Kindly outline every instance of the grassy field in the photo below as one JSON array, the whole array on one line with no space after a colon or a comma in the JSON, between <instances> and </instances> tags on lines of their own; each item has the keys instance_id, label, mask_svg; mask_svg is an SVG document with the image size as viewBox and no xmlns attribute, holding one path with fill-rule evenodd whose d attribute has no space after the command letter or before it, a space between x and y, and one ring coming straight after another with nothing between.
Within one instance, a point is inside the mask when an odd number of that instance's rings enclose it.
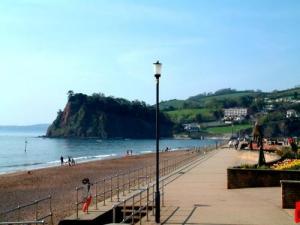
<instances>
[{"instance_id":1,"label":"grassy field","mask_svg":"<svg viewBox=\"0 0 300 225\"><path fill-rule=\"evenodd\" d=\"M294 97L294 93L297 92L300 97L300 88L293 88L291 89L280 91L275 92L271 93L270 93L266 96L270 98L275 98L290 97Z\"/></svg>"},{"instance_id":2,"label":"grassy field","mask_svg":"<svg viewBox=\"0 0 300 225\"><path fill-rule=\"evenodd\" d=\"M252 96L256 94L252 92L238 92L236 93L232 93L228 94L208 96L204 98L203 98L199 101L208 101L214 99L215 99L219 100L227 98L233 99L244 96Z\"/></svg>"},{"instance_id":3,"label":"grassy field","mask_svg":"<svg viewBox=\"0 0 300 225\"><path fill-rule=\"evenodd\" d=\"M206 96L196 97L198 96L188 98L187 100L177 100L175 99L167 101L164 101L160 103L161 109L167 109L170 107L172 107L176 109L180 109L184 108L184 104L192 105L194 108L200 107L198 108L203 107L209 102L214 100L233 99L235 100L243 96L254 96L258 94L254 92L241 91L241 92L232 93L228 94L218 95Z\"/></svg>"},{"instance_id":4,"label":"grassy field","mask_svg":"<svg viewBox=\"0 0 300 225\"><path fill-rule=\"evenodd\" d=\"M187 122L194 121L197 115L200 114L203 119L209 120L213 120L214 118L212 113L207 109L203 109L182 109L178 110L168 111L164 112L171 118L171 120L178 123L179 122Z\"/></svg>"},{"instance_id":5,"label":"grassy field","mask_svg":"<svg viewBox=\"0 0 300 225\"><path fill-rule=\"evenodd\" d=\"M220 134L233 133L231 132L235 133L240 132L238 131L253 127L249 124L239 124L237 125L232 125L234 126L228 125L230 126L225 126L213 127L205 129L206 132L213 134Z\"/></svg>"},{"instance_id":6,"label":"grassy field","mask_svg":"<svg viewBox=\"0 0 300 225\"><path fill-rule=\"evenodd\" d=\"M174 100L163 101L160 103L160 107L162 110L167 109L170 107L173 107L177 109L183 108L183 107L185 100L181 100L173 99Z\"/></svg>"}]
</instances>

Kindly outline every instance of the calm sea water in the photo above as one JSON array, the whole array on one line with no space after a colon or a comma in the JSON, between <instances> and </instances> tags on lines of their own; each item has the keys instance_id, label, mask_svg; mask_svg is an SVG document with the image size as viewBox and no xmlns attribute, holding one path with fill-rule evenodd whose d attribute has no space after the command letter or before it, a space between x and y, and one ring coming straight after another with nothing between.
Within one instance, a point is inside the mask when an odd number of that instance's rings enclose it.
<instances>
[{"instance_id":1,"label":"calm sea water","mask_svg":"<svg viewBox=\"0 0 300 225\"><path fill-rule=\"evenodd\" d=\"M43 135L43 133L36 133L32 132L22 133L11 132L11 133L0 132L0 174L3 173L35 169L60 165L60 157L62 154L66 161L68 156L73 157L77 163L82 162L108 158L115 157L120 157L125 155L127 150L129 149L133 150L133 154L141 154L154 152L155 148L155 140L137 140L133 139L117 140L84 139L57 139L41 138L37 136ZM214 144L216 140L207 139L203 140L189 140L163 139L160 142L160 149L164 149L168 147L175 150L185 148L206 146L210 144ZM25 141L27 141L26 152L25 151Z\"/></svg>"}]
</instances>

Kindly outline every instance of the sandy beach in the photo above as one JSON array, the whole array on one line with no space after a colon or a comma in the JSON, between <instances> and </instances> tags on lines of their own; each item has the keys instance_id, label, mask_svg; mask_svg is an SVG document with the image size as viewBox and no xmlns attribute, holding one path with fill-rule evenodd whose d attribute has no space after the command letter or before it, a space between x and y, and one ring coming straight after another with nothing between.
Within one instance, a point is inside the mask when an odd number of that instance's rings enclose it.
<instances>
[{"instance_id":1,"label":"sandy beach","mask_svg":"<svg viewBox=\"0 0 300 225\"><path fill-rule=\"evenodd\" d=\"M76 186L80 186L83 178L88 177L92 182L108 176L116 174L119 171L125 171L132 167L132 169L147 165L151 165L155 163L155 154L151 153L151 154L136 155L112 159L95 161L91 162L78 164L74 166L70 167L66 165L49 168L34 170L29 173L27 171L9 174L0 175L0 212L2 212L15 207L19 204L22 205L44 197L50 195L52 196L52 205L54 216L54 224L58 224L59 220L74 213L75 205L75 190ZM165 152L161 153L161 160L179 157L187 154L191 154L191 151L176 151L172 152Z\"/></svg>"}]
</instances>

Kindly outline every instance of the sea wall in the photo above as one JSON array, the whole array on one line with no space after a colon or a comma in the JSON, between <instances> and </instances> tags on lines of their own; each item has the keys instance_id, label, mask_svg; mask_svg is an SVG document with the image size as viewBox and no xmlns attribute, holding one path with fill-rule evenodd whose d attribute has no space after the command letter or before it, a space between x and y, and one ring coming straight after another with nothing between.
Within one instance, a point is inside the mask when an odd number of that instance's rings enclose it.
<instances>
[{"instance_id":1,"label":"sea wall","mask_svg":"<svg viewBox=\"0 0 300 225\"><path fill-rule=\"evenodd\" d=\"M252 169L232 168L227 168L227 188L230 189L244 188L257 187L280 187L280 180L300 180L300 171L292 170L286 171L288 170L281 170L259 169Z\"/></svg>"},{"instance_id":2,"label":"sea wall","mask_svg":"<svg viewBox=\"0 0 300 225\"><path fill-rule=\"evenodd\" d=\"M291 209L295 208L295 205L296 201L300 201L300 181L283 180L281 181L282 193L282 208L286 208Z\"/></svg>"}]
</instances>

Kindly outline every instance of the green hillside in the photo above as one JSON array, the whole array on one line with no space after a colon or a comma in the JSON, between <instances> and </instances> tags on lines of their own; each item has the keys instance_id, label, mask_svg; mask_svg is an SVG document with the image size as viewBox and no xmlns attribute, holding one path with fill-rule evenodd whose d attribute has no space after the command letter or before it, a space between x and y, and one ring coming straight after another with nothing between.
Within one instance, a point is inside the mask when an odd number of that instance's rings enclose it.
<instances>
[{"instance_id":1,"label":"green hillside","mask_svg":"<svg viewBox=\"0 0 300 225\"><path fill-rule=\"evenodd\" d=\"M197 122L208 121L212 121L216 119L212 112L208 109L200 108L196 109L180 109L171 111L167 111L165 112L173 122L178 123L186 123Z\"/></svg>"},{"instance_id":2,"label":"green hillside","mask_svg":"<svg viewBox=\"0 0 300 225\"><path fill-rule=\"evenodd\" d=\"M221 134L236 133L242 130L248 129L250 128L251 130L252 126L251 124L236 124L238 125L230 126L232 125L227 125L215 127L212 127L204 129L204 131L208 132L210 134Z\"/></svg>"},{"instance_id":3,"label":"green hillside","mask_svg":"<svg viewBox=\"0 0 300 225\"><path fill-rule=\"evenodd\" d=\"M265 101L267 98L275 101L277 99L283 98L296 99L300 98L300 87L298 88L293 88L285 90L268 92L256 91L252 90L238 91L233 89L227 88L219 90L213 93L204 93L193 96L185 100L178 100L174 99L169 101L165 101L161 102L160 107L169 117L174 123L180 123L178 124L196 122L198 123L220 120L223 116L223 108L240 107L245 107L250 109L254 113L262 111L270 103ZM293 108L295 107L291 104L286 106ZM279 105L278 101L271 104Z\"/></svg>"},{"instance_id":4,"label":"green hillside","mask_svg":"<svg viewBox=\"0 0 300 225\"><path fill-rule=\"evenodd\" d=\"M295 97L295 93L297 93L296 96L300 97L300 87L296 88L295 88L284 90L278 91L274 91L270 93L267 93L266 96L267 97L272 99L277 98L284 98L289 97L293 98Z\"/></svg>"},{"instance_id":5,"label":"green hillside","mask_svg":"<svg viewBox=\"0 0 300 225\"><path fill-rule=\"evenodd\" d=\"M210 107L211 103L229 101L239 101L240 98L248 96L255 97L262 94L261 92L247 91L235 91L231 93L217 94L206 94L208 95L201 94L194 96L191 97L185 100L179 100L175 99L168 101L164 101L160 103L160 105L161 109L166 111L170 110L171 111L177 109L197 108Z\"/></svg>"},{"instance_id":6,"label":"green hillside","mask_svg":"<svg viewBox=\"0 0 300 225\"><path fill-rule=\"evenodd\" d=\"M185 100L180 100L174 99L167 101L162 101L160 104L161 109L166 111L170 110L171 111L180 109L201 108L205 107L210 108L211 103L216 104L214 103L228 101L237 102L236 106L239 106L241 99L246 97L257 98L268 98L273 99L290 97L291 98L300 97L300 87L296 87L298 88L293 88L285 90L276 91L268 92L264 92L251 90L241 91L237 91L233 89L224 89L217 91L214 93L205 93L193 96ZM218 105L215 106L218 107ZM220 108L220 103L219 106Z\"/></svg>"}]
</instances>

